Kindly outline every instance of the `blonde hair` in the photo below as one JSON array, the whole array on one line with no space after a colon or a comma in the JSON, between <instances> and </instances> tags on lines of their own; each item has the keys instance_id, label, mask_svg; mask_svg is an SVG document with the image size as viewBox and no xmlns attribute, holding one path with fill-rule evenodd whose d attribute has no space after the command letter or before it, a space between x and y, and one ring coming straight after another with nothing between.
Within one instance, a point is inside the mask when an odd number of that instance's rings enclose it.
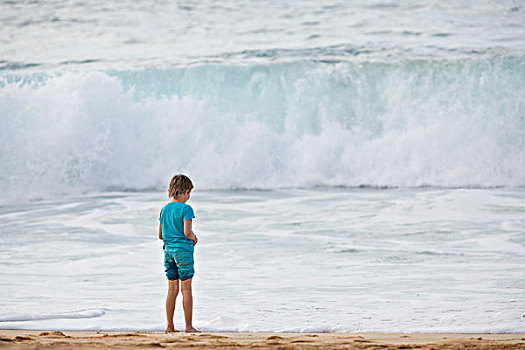
<instances>
[{"instance_id":1,"label":"blonde hair","mask_svg":"<svg viewBox=\"0 0 525 350\"><path fill-rule=\"evenodd\" d=\"M174 198L181 194L183 194L193 189L193 185L191 180L186 176L182 174L178 174L173 176L170 182L168 190L168 194L169 198Z\"/></svg>"}]
</instances>

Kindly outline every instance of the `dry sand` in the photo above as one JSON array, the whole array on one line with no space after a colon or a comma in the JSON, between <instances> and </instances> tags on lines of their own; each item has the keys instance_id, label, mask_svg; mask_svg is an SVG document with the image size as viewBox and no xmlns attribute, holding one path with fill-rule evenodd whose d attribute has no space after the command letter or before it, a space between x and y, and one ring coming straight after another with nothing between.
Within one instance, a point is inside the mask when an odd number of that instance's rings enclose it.
<instances>
[{"instance_id":1,"label":"dry sand","mask_svg":"<svg viewBox=\"0 0 525 350\"><path fill-rule=\"evenodd\" d=\"M525 349L525 334L432 334L410 333L255 333L209 333L187 334L179 332L169 334L157 333L125 332L33 331L21 330L0 330L0 347L8 349L37 349L118 348L136 348L145 349L149 348L204 349L218 348L223 349L437 349Z\"/></svg>"}]
</instances>

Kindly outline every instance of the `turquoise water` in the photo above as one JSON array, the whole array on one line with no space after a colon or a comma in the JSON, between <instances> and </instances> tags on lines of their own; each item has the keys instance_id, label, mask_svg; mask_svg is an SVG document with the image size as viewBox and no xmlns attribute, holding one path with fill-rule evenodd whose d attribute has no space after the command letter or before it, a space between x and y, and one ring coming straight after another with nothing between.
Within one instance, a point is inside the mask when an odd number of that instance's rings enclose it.
<instances>
[{"instance_id":1,"label":"turquoise water","mask_svg":"<svg viewBox=\"0 0 525 350\"><path fill-rule=\"evenodd\" d=\"M398 63L358 62L323 63L307 62L231 65L217 64L115 71L53 72L4 74L4 85L0 89L0 108L4 113L0 133L3 144L0 155L5 170L0 179L4 203L23 198L48 198L63 195L112 190L163 190L167 180L176 172L187 173L201 189L265 189L321 186L454 187L520 187L525 185L525 64L523 57L495 57L445 61L419 60Z\"/></svg>"}]
</instances>

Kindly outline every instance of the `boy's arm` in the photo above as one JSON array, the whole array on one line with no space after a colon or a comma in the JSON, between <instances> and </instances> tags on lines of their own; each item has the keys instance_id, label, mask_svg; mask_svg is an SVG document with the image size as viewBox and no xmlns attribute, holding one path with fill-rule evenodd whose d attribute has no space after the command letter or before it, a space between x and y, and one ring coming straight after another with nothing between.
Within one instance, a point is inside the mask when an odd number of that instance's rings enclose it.
<instances>
[{"instance_id":1,"label":"boy's arm","mask_svg":"<svg viewBox=\"0 0 525 350\"><path fill-rule=\"evenodd\" d=\"M158 236L160 240L163 240L162 230L162 226L163 225L159 224Z\"/></svg>"},{"instance_id":2,"label":"boy's arm","mask_svg":"<svg viewBox=\"0 0 525 350\"><path fill-rule=\"evenodd\" d=\"M193 241L194 241L194 245L196 244L198 240L196 236L191 229L192 218L184 221L184 235L189 239Z\"/></svg>"}]
</instances>

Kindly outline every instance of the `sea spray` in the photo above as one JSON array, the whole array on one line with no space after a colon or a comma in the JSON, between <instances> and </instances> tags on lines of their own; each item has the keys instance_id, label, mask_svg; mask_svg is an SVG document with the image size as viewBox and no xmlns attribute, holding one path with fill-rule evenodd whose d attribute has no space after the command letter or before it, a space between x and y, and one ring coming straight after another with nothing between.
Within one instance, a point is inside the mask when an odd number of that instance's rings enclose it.
<instances>
[{"instance_id":1,"label":"sea spray","mask_svg":"<svg viewBox=\"0 0 525 350\"><path fill-rule=\"evenodd\" d=\"M0 190L10 199L26 196L45 196L91 191L162 189L173 172L185 172L194 177L200 188L217 189L328 186L429 186L450 187L525 186L525 57L495 57L490 59L441 60L409 60L391 63L371 62L319 62L305 61L259 64L208 64L139 70L44 73L3 73L0 78L1 143L0 163L4 169L0 178Z\"/></svg>"}]
</instances>

